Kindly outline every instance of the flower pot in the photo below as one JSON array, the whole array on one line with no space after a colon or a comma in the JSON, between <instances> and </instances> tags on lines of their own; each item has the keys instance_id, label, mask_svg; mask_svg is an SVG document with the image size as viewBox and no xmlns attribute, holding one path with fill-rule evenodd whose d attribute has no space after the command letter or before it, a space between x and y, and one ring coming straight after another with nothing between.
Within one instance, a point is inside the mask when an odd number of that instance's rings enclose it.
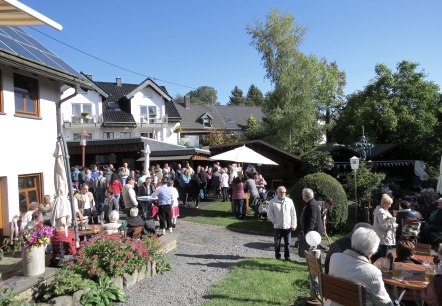
<instances>
[{"instance_id":1,"label":"flower pot","mask_svg":"<svg viewBox=\"0 0 442 306\"><path fill-rule=\"evenodd\" d=\"M40 246L34 246L29 248L23 249L22 254L22 258L23 272L24 276L35 276L43 274L45 271L45 246L44 245Z\"/></svg>"}]
</instances>

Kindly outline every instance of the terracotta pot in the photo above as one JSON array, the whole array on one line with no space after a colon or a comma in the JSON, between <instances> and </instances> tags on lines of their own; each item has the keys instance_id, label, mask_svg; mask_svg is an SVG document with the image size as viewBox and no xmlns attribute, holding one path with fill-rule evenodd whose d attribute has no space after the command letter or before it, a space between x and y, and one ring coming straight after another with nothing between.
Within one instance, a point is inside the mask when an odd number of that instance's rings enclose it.
<instances>
[{"instance_id":1,"label":"terracotta pot","mask_svg":"<svg viewBox=\"0 0 442 306\"><path fill-rule=\"evenodd\" d=\"M22 254L22 258L23 272L24 276L35 276L43 274L45 271L45 246L41 246L37 247L34 247L23 249Z\"/></svg>"}]
</instances>

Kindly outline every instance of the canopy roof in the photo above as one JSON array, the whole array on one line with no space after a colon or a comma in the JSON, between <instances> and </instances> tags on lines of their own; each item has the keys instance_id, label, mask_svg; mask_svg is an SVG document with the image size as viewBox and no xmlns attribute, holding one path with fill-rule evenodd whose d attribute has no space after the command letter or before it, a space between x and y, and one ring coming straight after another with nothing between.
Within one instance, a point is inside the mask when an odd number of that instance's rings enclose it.
<instances>
[{"instance_id":1,"label":"canopy roof","mask_svg":"<svg viewBox=\"0 0 442 306\"><path fill-rule=\"evenodd\" d=\"M60 31L62 30L62 26L58 23L16 0L0 0L0 26L19 26L42 25L48 25Z\"/></svg>"}]
</instances>

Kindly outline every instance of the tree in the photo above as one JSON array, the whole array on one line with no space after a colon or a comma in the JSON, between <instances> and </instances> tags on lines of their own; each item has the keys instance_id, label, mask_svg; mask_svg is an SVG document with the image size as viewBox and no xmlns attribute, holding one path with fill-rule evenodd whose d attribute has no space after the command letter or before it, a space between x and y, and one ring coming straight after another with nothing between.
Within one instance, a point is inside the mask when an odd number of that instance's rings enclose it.
<instances>
[{"instance_id":1,"label":"tree","mask_svg":"<svg viewBox=\"0 0 442 306\"><path fill-rule=\"evenodd\" d=\"M249 89L246 96L246 105L253 106L262 106L264 102L264 97L261 91L253 84L249 87Z\"/></svg>"},{"instance_id":2,"label":"tree","mask_svg":"<svg viewBox=\"0 0 442 306\"><path fill-rule=\"evenodd\" d=\"M304 167L303 165L304 170L308 173L325 172L330 171L334 166L334 162L332 157L330 153L328 152L323 152L315 150L302 156L302 160L304 163Z\"/></svg>"},{"instance_id":3,"label":"tree","mask_svg":"<svg viewBox=\"0 0 442 306\"><path fill-rule=\"evenodd\" d=\"M216 104L217 100L217 92L213 87L207 86L201 86L194 90L189 92L189 93L191 97L191 102L197 104L205 103L206 104Z\"/></svg>"},{"instance_id":4,"label":"tree","mask_svg":"<svg viewBox=\"0 0 442 306\"><path fill-rule=\"evenodd\" d=\"M375 70L376 76L364 89L351 95L348 99L347 104L340 114L335 126L330 133L334 141L345 144L353 144L361 135L361 130L363 125L366 133L372 143L393 143L400 144L403 148L420 156L420 158L428 160L440 155L442 150L442 143L440 137L435 137L441 124L440 117L442 109L438 85L426 80L426 74L422 71L417 71L419 64L407 61L403 61L397 64L396 71L392 72L388 67L382 64L376 65Z\"/></svg>"},{"instance_id":5,"label":"tree","mask_svg":"<svg viewBox=\"0 0 442 306\"><path fill-rule=\"evenodd\" d=\"M264 133L262 126L259 122L258 123L253 115L254 114L250 114L247 124L244 130L245 130L245 135L247 139L252 140L253 140L261 138Z\"/></svg>"},{"instance_id":6,"label":"tree","mask_svg":"<svg viewBox=\"0 0 442 306\"><path fill-rule=\"evenodd\" d=\"M294 17L287 13L280 16L278 10L272 9L265 22L257 21L255 26L248 26L247 30L252 39L251 43L261 54L263 65L266 70L266 76L274 85L274 91L268 94L264 107L266 118L264 123L268 141L287 151L298 154L308 151L321 140L321 130L318 122L317 101L319 93L320 78L324 63L319 61L315 56L307 56L298 50L303 38L305 28L295 24Z\"/></svg>"},{"instance_id":7,"label":"tree","mask_svg":"<svg viewBox=\"0 0 442 306\"><path fill-rule=\"evenodd\" d=\"M208 134L203 136L203 143L210 146L224 144L232 143L236 142L241 141L241 136L237 135L231 133L226 129L211 128Z\"/></svg>"},{"instance_id":8,"label":"tree","mask_svg":"<svg viewBox=\"0 0 442 306\"><path fill-rule=\"evenodd\" d=\"M322 65L319 65L318 84L317 94L315 98L317 109L319 113L319 117L324 123L323 129L328 143L329 143L330 134L329 132L332 128L337 118L339 111L341 111L345 103L344 88L346 84L346 79L345 72L339 70L336 62L329 63L324 59L321 60Z\"/></svg>"},{"instance_id":9,"label":"tree","mask_svg":"<svg viewBox=\"0 0 442 306\"><path fill-rule=\"evenodd\" d=\"M243 105L245 101L243 94L243 91L237 87L236 85L232 91L231 90L231 95L229 98L228 106L229 105Z\"/></svg>"}]
</instances>

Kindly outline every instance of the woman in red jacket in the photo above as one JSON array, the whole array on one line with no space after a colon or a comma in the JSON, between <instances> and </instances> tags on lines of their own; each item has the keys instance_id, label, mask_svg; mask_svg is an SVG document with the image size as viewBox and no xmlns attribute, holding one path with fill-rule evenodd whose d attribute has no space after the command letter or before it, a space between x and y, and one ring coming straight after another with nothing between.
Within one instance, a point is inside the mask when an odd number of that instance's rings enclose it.
<instances>
[{"instance_id":1,"label":"woman in red jacket","mask_svg":"<svg viewBox=\"0 0 442 306\"><path fill-rule=\"evenodd\" d=\"M111 177L110 181L107 187L112 189L114 192L114 194L113 195L116 200L115 210L118 211L119 211L119 201L121 193L121 192L123 188L121 181L118 174L117 173L113 173Z\"/></svg>"}]
</instances>

